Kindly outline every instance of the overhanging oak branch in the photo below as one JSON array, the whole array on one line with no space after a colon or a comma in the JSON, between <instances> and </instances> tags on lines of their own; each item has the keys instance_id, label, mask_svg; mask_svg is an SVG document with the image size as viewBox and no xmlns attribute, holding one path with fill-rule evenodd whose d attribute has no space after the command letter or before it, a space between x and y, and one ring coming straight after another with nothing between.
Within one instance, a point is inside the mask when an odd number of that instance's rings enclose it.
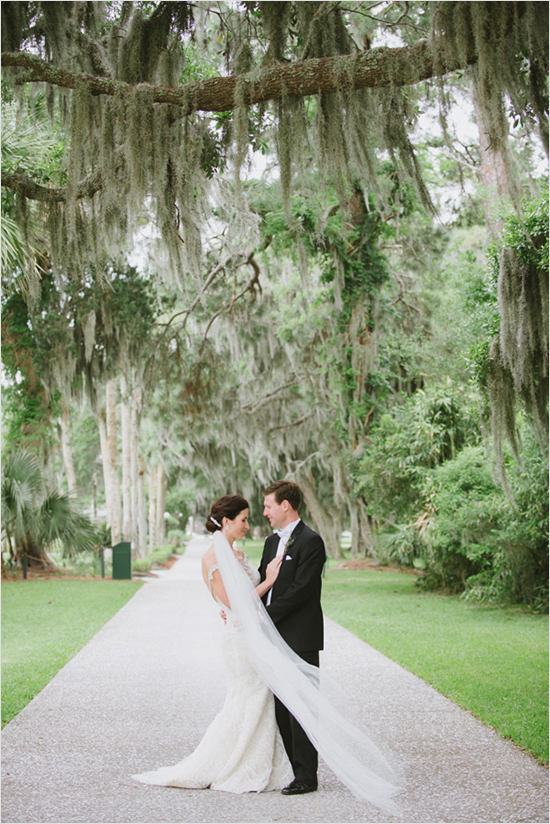
<instances>
[{"instance_id":1,"label":"overhanging oak branch","mask_svg":"<svg viewBox=\"0 0 550 824\"><path fill-rule=\"evenodd\" d=\"M349 90L411 85L434 76L449 73L477 61L474 49L464 62L457 57L449 59L437 43L421 40L411 46L399 48L379 48L348 55L310 59L273 67L256 74L212 78L178 87L150 87L152 102L177 106L185 116L197 111L222 112L234 109L238 99L248 106L281 98L286 95L305 96ZM2 65L28 69L23 78L26 82L43 82L67 88L73 88L85 84L93 95L132 95L137 87L112 79L70 71L56 67L31 53L2 53Z\"/></svg>"},{"instance_id":2,"label":"overhanging oak branch","mask_svg":"<svg viewBox=\"0 0 550 824\"><path fill-rule=\"evenodd\" d=\"M68 193L66 188L56 188L44 186L37 183L27 176L21 173L15 173L1 172L1 185L16 191L29 199L49 203L63 202L67 200ZM85 180L79 185L73 195L76 200L85 197L92 197L101 187L101 174L97 173Z\"/></svg>"},{"instance_id":3,"label":"overhanging oak branch","mask_svg":"<svg viewBox=\"0 0 550 824\"><path fill-rule=\"evenodd\" d=\"M286 95L305 96L349 90L409 85L456 70L476 61L475 50L462 62L457 58L449 60L441 43L421 40L411 46L399 48L378 48L350 55L302 60L292 64L277 65L258 74L211 78L175 88L161 87L133 86L117 80L71 71L54 66L36 55L23 52L1 54L2 66L20 67L26 70L21 79L27 82L43 82L66 88L75 88L84 84L92 95L99 95L128 97L140 90L148 88L150 101L159 104L168 104L178 108L183 116L199 111L208 112L225 112L235 108L237 99L248 106L281 98ZM2 185L18 191L30 199L53 203L66 201L68 194L66 190L46 187L19 173L3 174ZM99 173L81 183L72 196L76 199L93 196L101 187L101 177Z\"/></svg>"}]
</instances>

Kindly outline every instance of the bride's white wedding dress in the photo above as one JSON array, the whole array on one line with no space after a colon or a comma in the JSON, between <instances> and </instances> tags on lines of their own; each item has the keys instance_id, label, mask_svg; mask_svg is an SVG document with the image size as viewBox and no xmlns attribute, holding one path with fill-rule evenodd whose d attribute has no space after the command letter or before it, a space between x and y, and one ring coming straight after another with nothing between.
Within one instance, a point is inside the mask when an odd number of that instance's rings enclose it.
<instances>
[{"instance_id":1,"label":"bride's white wedding dress","mask_svg":"<svg viewBox=\"0 0 550 824\"><path fill-rule=\"evenodd\" d=\"M175 765L132 776L137 780L146 784L190 789L195 788L207 788L236 793L269 791L282 788L294 778L275 719L273 694L255 670L248 655L238 623L231 611L219 602L226 612L227 620L223 635L223 651L227 674L227 695L222 709L209 726L203 739L193 753ZM241 565L255 587L260 583L259 573L253 568L245 555ZM219 567L212 565L208 575L210 589L213 572Z\"/></svg>"}]
</instances>

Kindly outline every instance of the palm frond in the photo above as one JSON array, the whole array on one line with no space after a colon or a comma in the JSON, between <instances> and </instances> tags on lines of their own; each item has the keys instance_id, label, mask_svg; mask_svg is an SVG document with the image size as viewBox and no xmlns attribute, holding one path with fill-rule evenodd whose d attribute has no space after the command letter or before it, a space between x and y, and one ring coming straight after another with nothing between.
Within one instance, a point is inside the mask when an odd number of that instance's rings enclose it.
<instances>
[{"instance_id":1,"label":"palm frond","mask_svg":"<svg viewBox=\"0 0 550 824\"><path fill-rule=\"evenodd\" d=\"M19 107L15 104L3 104L2 109L1 157L3 171L28 170L33 168L48 156L57 139L47 121L41 121L27 114L21 117L19 113Z\"/></svg>"},{"instance_id":2,"label":"palm frond","mask_svg":"<svg viewBox=\"0 0 550 824\"><path fill-rule=\"evenodd\" d=\"M17 452L7 458L3 466L2 479L2 505L4 512L4 516L10 516L32 506L35 499L42 487L42 480L40 468L35 458L26 452Z\"/></svg>"},{"instance_id":3,"label":"palm frond","mask_svg":"<svg viewBox=\"0 0 550 824\"><path fill-rule=\"evenodd\" d=\"M10 270L18 266L22 266L25 258L23 248L23 243L20 230L15 221L7 215L2 215L2 220L0 225L1 231L1 261L2 271Z\"/></svg>"},{"instance_id":4,"label":"palm frond","mask_svg":"<svg viewBox=\"0 0 550 824\"><path fill-rule=\"evenodd\" d=\"M61 543L65 555L70 557L77 553L93 551L97 542L95 528L90 519L80 513L74 501L57 490L45 496L42 470L37 459L29 453L18 451L7 457L3 466L1 491L4 528L19 548L30 546L46 549L56 542Z\"/></svg>"},{"instance_id":5,"label":"palm frond","mask_svg":"<svg viewBox=\"0 0 550 824\"><path fill-rule=\"evenodd\" d=\"M42 474L36 458L28 453L19 451L7 457L3 465L1 489L3 528L12 535L18 545L24 536L34 535L36 531L35 515L36 505L42 490Z\"/></svg>"},{"instance_id":6,"label":"palm frond","mask_svg":"<svg viewBox=\"0 0 550 824\"><path fill-rule=\"evenodd\" d=\"M41 527L43 543L48 546L57 541L61 542L65 556L71 557L75 554L94 550L96 543L96 535L94 526L90 520L78 511L72 499L56 490L46 497L41 504L39 516Z\"/></svg>"}]
</instances>

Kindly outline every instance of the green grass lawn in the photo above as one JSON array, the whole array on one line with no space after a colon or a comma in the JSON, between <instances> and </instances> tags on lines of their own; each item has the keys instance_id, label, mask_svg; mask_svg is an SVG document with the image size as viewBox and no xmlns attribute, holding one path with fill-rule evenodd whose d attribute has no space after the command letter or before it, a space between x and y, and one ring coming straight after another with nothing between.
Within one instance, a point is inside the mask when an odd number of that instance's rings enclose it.
<instances>
[{"instance_id":1,"label":"green grass lawn","mask_svg":"<svg viewBox=\"0 0 550 824\"><path fill-rule=\"evenodd\" d=\"M135 593L143 583L130 581L94 580L28 580L2 583L2 727L18 714L55 675Z\"/></svg>"},{"instance_id":2,"label":"green grass lawn","mask_svg":"<svg viewBox=\"0 0 550 824\"><path fill-rule=\"evenodd\" d=\"M325 614L386 655L433 686L440 692L544 762L548 764L548 616L466 602L458 597L423 593L415 586L416 577L406 573L370 570L339 570L329 567L323 583L323 607Z\"/></svg>"}]
</instances>

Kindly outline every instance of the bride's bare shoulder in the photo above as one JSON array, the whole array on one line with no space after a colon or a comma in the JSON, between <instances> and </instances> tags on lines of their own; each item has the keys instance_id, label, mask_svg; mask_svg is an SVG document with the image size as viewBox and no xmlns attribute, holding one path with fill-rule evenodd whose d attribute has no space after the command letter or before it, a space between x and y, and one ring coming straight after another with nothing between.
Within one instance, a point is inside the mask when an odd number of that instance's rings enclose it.
<instances>
[{"instance_id":1,"label":"bride's bare shoulder","mask_svg":"<svg viewBox=\"0 0 550 824\"><path fill-rule=\"evenodd\" d=\"M203 570L207 570L216 562L216 558L215 551L213 545L211 545L204 554L202 558L202 566Z\"/></svg>"}]
</instances>

